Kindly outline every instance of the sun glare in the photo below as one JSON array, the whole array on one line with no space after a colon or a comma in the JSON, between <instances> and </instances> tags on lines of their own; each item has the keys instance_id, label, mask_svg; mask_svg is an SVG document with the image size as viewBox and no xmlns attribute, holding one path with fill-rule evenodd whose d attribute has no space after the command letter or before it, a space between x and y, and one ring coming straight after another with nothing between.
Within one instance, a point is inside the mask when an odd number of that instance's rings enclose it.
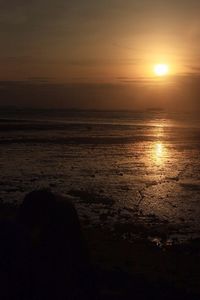
<instances>
[{"instance_id":1,"label":"sun glare","mask_svg":"<svg viewBox=\"0 0 200 300\"><path fill-rule=\"evenodd\" d=\"M152 161L157 165L163 165L165 163L166 157L167 156L166 149L163 144L162 142L156 142L153 144L152 155Z\"/></svg>"},{"instance_id":2,"label":"sun glare","mask_svg":"<svg viewBox=\"0 0 200 300\"><path fill-rule=\"evenodd\" d=\"M154 67L154 72L156 76L166 76L169 72L169 66L166 64L156 64Z\"/></svg>"}]
</instances>

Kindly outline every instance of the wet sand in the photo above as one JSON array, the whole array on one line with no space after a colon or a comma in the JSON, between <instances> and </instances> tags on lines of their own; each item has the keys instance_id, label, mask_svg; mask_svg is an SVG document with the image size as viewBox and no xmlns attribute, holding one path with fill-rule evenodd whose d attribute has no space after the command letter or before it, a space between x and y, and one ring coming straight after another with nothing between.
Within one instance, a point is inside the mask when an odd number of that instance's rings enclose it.
<instances>
[{"instance_id":1,"label":"wet sand","mask_svg":"<svg viewBox=\"0 0 200 300\"><path fill-rule=\"evenodd\" d=\"M0 166L3 171L0 175L0 198L2 202L20 204L24 195L30 191L41 187L50 188L54 191L71 197L78 210L82 222L89 228L95 226L106 228L110 231L118 231L122 237L129 239L137 238L145 238L159 244L175 244L200 237L200 159L200 129L199 125L186 115L171 114L163 112L124 113L88 112L60 113L44 112L34 113L21 112L17 114L1 117L0 128Z\"/></svg>"}]
</instances>

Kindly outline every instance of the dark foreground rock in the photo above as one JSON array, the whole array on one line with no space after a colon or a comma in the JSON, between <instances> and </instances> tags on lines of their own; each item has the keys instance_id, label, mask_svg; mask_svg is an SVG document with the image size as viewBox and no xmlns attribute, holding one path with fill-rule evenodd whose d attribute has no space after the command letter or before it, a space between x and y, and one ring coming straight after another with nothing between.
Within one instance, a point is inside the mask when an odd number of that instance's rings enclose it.
<instances>
[{"instance_id":1,"label":"dark foreground rock","mask_svg":"<svg viewBox=\"0 0 200 300\"><path fill-rule=\"evenodd\" d=\"M131 239L131 243L128 239L123 239L121 234L117 235L116 228L112 232L100 227L85 227L82 223L82 228L91 256L97 288L97 299L103 300L140 299L140 300L147 299L182 299L195 300L200 298L200 244L199 240L190 241L190 243L183 245L178 245L166 248L160 248L146 239ZM18 210L17 206L10 205L1 203L0 220L14 220Z\"/></svg>"}]
</instances>

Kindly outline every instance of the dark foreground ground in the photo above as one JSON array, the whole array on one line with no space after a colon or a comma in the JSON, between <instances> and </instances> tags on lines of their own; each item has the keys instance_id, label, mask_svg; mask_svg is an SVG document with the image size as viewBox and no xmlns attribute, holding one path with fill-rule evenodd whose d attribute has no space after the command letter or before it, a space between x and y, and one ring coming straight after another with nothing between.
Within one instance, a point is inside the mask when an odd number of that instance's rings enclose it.
<instances>
[{"instance_id":1,"label":"dark foreground ground","mask_svg":"<svg viewBox=\"0 0 200 300\"><path fill-rule=\"evenodd\" d=\"M188 244L172 246L160 248L144 239L132 239L131 242L127 239L120 238L117 232L112 232L98 227L88 228L82 225L82 229L89 249L99 291L100 299L187 299L200 299L200 240L194 240ZM18 208L19 207L8 204L0 204L0 219L14 219Z\"/></svg>"}]
</instances>

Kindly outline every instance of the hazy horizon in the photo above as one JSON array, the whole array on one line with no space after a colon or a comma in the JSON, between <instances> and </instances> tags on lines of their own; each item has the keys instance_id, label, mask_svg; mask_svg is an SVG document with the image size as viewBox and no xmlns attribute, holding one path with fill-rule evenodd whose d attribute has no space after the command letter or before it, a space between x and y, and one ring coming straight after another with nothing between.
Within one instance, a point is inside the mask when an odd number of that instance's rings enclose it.
<instances>
[{"instance_id":1,"label":"hazy horizon","mask_svg":"<svg viewBox=\"0 0 200 300\"><path fill-rule=\"evenodd\" d=\"M91 1L87 0L83 3L79 0L68 2L62 0L18 1L1 1L0 6L1 11L0 18L1 27L0 32L1 43L0 60L1 71L0 78L0 105L11 105L43 108L62 108L120 110L144 109L149 107L199 109L200 87L200 68L199 59L200 37L200 23L199 18L200 4L197 0L187 1L166 1L150 0L133 1L127 0ZM161 78L154 75L153 68L158 63L166 63L169 67L169 74Z\"/></svg>"}]
</instances>

